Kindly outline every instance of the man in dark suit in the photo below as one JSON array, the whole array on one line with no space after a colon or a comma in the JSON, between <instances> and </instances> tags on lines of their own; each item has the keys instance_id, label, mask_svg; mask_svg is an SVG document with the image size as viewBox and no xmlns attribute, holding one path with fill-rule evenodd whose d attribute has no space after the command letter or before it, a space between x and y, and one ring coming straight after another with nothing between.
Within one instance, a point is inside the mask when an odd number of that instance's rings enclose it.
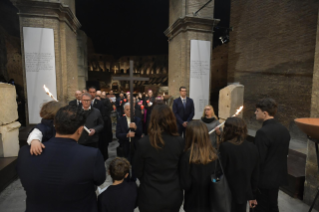
<instances>
[{"instance_id":1,"label":"man in dark suit","mask_svg":"<svg viewBox=\"0 0 319 212\"><path fill-rule=\"evenodd\" d=\"M121 117L123 114L123 105L125 104L126 100L122 91L119 95L119 96L116 101L116 106L118 114L118 117Z\"/></svg>"},{"instance_id":2,"label":"man in dark suit","mask_svg":"<svg viewBox=\"0 0 319 212\"><path fill-rule=\"evenodd\" d=\"M83 131L78 143L87 146L89 146L98 148L98 144L100 136L100 132L102 131L104 126L104 122L100 112L99 110L91 106L91 95L87 93L86 93L82 95L82 110L85 114L87 116L86 120L85 125L90 131L90 133Z\"/></svg>"},{"instance_id":3,"label":"man in dark suit","mask_svg":"<svg viewBox=\"0 0 319 212\"><path fill-rule=\"evenodd\" d=\"M187 97L186 94L187 92L186 87L183 86L179 88L180 93L180 97L174 100L173 105L173 111L175 115L177 122L179 133L182 137L182 134L184 134L188 121L189 122L193 119L194 115L194 104L192 99Z\"/></svg>"},{"instance_id":4,"label":"man in dark suit","mask_svg":"<svg viewBox=\"0 0 319 212\"><path fill-rule=\"evenodd\" d=\"M79 90L78 89L75 93L75 97L77 98L69 102L69 105L81 107L82 103L81 105L81 100L82 92Z\"/></svg>"},{"instance_id":5,"label":"man in dark suit","mask_svg":"<svg viewBox=\"0 0 319 212\"><path fill-rule=\"evenodd\" d=\"M32 156L30 153L30 146L26 145L20 150L17 162L17 171L27 196L26 201L26 211L46 211L59 212L63 211L74 212L98 212L97 202L95 191L97 186L101 185L106 180L106 172L102 155L98 149L78 145L77 141L81 135L85 121L85 117L81 111L71 106L67 106L60 109L55 116L55 122L56 136L47 141L45 148L40 156Z\"/></svg>"},{"instance_id":6,"label":"man in dark suit","mask_svg":"<svg viewBox=\"0 0 319 212\"><path fill-rule=\"evenodd\" d=\"M132 161L133 154L135 147L135 142L141 138L142 132L142 125L141 121L139 117L135 117L131 121L130 114L130 103L126 103L125 102L124 107L125 116L120 117L118 120L116 130L116 136L119 140L120 146L120 151L121 149L123 155L119 155L128 159L131 163Z\"/></svg>"},{"instance_id":7,"label":"man in dark suit","mask_svg":"<svg viewBox=\"0 0 319 212\"><path fill-rule=\"evenodd\" d=\"M99 143L99 147L103 155L105 161L106 160L108 159L108 146L110 142L112 142L113 137L112 128L111 114L112 110L112 106L111 102L106 96L106 92L103 91L100 97L105 109L104 124L104 128L101 134L101 139L99 140L103 141Z\"/></svg>"},{"instance_id":8,"label":"man in dark suit","mask_svg":"<svg viewBox=\"0 0 319 212\"><path fill-rule=\"evenodd\" d=\"M153 91L152 90L148 90L147 95L147 97L145 97L144 106L144 107L146 110L146 121L145 125L146 125L144 132L146 136L148 133L148 127L153 107L154 107L155 99L153 95Z\"/></svg>"},{"instance_id":9,"label":"man in dark suit","mask_svg":"<svg viewBox=\"0 0 319 212\"><path fill-rule=\"evenodd\" d=\"M255 211L260 212L278 212L278 195L279 187L287 184L288 173L287 170L287 157L289 149L290 135L288 129L274 119L274 117L277 111L277 103L272 98L266 98L259 101L256 105L256 119L263 122L263 127L256 132L255 143L259 152L260 162L260 172L258 186L259 191L257 194L257 202L258 204Z\"/></svg>"},{"instance_id":10,"label":"man in dark suit","mask_svg":"<svg viewBox=\"0 0 319 212\"><path fill-rule=\"evenodd\" d=\"M100 100L96 99L96 89L95 87L91 87L88 90L88 92L91 96L92 98L91 102L91 106L98 109L103 117L105 116L105 109L103 104Z\"/></svg>"}]
</instances>

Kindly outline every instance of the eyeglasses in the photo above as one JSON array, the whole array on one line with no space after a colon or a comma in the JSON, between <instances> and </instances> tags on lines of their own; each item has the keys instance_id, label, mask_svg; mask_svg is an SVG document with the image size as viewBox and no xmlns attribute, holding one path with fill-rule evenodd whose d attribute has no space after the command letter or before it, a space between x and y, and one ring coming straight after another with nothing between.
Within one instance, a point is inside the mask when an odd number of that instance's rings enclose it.
<instances>
[{"instance_id":1,"label":"eyeglasses","mask_svg":"<svg viewBox=\"0 0 319 212\"><path fill-rule=\"evenodd\" d=\"M92 100L82 100L82 102L90 102Z\"/></svg>"},{"instance_id":2,"label":"eyeglasses","mask_svg":"<svg viewBox=\"0 0 319 212\"><path fill-rule=\"evenodd\" d=\"M212 110L210 108L206 108L208 109L204 109L207 110Z\"/></svg>"}]
</instances>

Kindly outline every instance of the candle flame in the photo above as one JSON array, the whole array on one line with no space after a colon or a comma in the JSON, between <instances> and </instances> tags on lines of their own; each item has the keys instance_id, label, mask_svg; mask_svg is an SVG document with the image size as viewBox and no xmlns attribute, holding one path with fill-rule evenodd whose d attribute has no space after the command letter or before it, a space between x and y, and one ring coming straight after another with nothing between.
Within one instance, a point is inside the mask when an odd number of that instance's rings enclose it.
<instances>
[{"instance_id":1,"label":"candle flame","mask_svg":"<svg viewBox=\"0 0 319 212\"><path fill-rule=\"evenodd\" d=\"M53 96L49 90L45 85L45 83L43 87L47 95L53 99L54 100L58 102L58 100Z\"/></svg>"},{"instance_id":2,"label":"candle flame","mask_svg":"<svg viewBox=\"0 0 319 212\"><path fill-rule=\"evenodd\" d=\"M242 110L243 110L243 106L242 106L238 109L237 109L236 113L232 116L236 116L239 115Z\"/></svg>"}]
</instances>

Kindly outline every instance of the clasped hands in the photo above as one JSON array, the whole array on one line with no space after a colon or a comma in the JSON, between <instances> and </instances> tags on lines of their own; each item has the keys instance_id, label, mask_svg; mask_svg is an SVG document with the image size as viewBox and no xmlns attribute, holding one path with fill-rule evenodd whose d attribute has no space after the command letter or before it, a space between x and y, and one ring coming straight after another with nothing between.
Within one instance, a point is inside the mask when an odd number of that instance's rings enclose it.
<instances>
[{"instance_id":1,"label":"clasped hands","mask_svg":"<svg viewBox=\"0 0 319 212\"><path fill-rule=\"evenodd\" d=\"M136 130L137 128L136 124L133 122L131 124L130 122L129 128L132 129ZM131 138L129 137L135 137L135 132L130 131L127 133L127 137Z\"/></svg>"}]
</instances>

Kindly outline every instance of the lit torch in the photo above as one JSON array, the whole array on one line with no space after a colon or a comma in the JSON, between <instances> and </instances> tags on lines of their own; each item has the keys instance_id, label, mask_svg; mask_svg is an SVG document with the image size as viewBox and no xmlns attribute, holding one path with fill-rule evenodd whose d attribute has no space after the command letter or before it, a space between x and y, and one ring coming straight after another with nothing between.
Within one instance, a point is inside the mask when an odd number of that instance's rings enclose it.
<instances>
[{"instance_id":1,"label":"lit torch","mask_svg":"<svg viewBox=\"0 0 319 212\"><path fill-rule=\"evenodd\" d=\"M219 128L224 125L226 121L225 121L219 125L212 130L208 132L210 133L208 134L212 134L212 133L216 131L214 130L218 127ZM243 109L243 106L241 106L232 117L234 117L240 114L240 113Z\"/></svg>"},{"instance_id":2,"label":"lit torch","mask_svg":"<svg viewBox=\"0 0 319 212\"><path fill-rule=\"evenodd\" d=\"M58 101L51 93L48 88L44 85L43 87L47 95L51 97L54 101L58 102Z\"/></svg>"}]
</instances>

